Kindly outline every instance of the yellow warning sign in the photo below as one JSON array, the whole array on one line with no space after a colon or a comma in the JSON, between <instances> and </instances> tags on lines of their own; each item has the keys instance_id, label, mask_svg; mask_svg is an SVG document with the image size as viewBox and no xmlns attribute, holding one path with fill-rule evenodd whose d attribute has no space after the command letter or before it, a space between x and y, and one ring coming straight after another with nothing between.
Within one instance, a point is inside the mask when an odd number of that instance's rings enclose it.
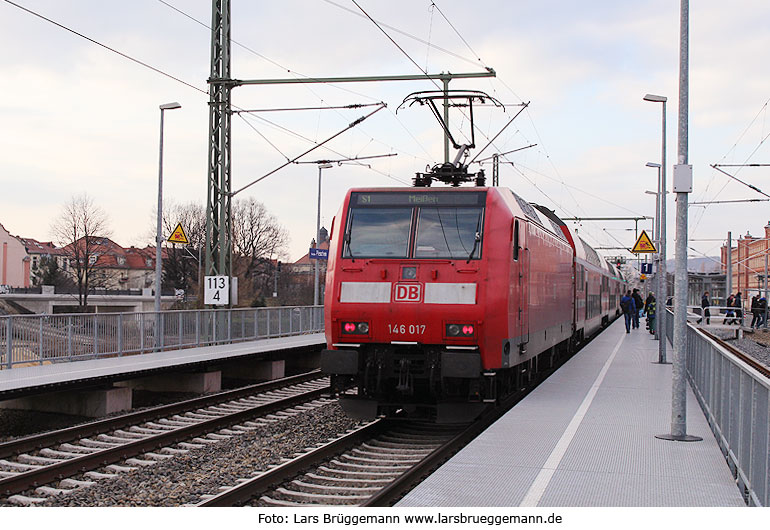
<instances>
[{"instance_id":1,"label":"yellow warning sign","mask_svg":"<svg viewBox=\"0 0 770 530\"><path fill-rule=\"evenodd\" d=\"M181 223L178 223L176 227L170 236L169 235L168 241L172 243L177 243L181 244L188 245L189 243L188 239L182 227Z\"/></svg>"},{"instance_id":2,"label":"yellow warning sign","mask_svg":"<svg viewBox=\"0 0 770 530\"><path fill-rule=\"evenodd\" d=\"M644 230L643 230L641 234L637 240L631 252L634 253L656 253L657 250L652 241Z\"/></svg>"}]
</instances>

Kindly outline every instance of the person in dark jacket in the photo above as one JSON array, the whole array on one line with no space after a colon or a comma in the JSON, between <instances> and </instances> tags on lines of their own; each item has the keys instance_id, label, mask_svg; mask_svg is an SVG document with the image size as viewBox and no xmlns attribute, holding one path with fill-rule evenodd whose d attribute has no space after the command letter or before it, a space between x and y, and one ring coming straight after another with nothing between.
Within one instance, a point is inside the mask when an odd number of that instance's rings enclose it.
<instances>
[{"instance_id":1,"label":"person in dark jacket","mask_svg":"<svg viewBox=\"0 0 770 530\"><path fill-rule=\"evenodd\" d=\"M710 312L709 308L710 306L710 302L708 296L708 292L704 292L701 302L702 312L702 317L698 319L697 323L700 324L705 316L706 321L706 325L710 325Z\"/></svg>"},{"instance_id":2,"label":"person in dark jacket","mask_svg":"<svg viewBox=\"0 0 770 530\"><path fill-rule=\"evenodd\" d=\"M734 305L735 298L731 293L726 302L726 307L728 308L725 315L724 324L729 325L734 322L733 318L735 315L732 309Z\"/></svg>"},{"instance_id":3,"label":"person in dark jacket","mask_svg":"<svg viewBox=\"0 0 770 530\"><path fill-rule=\"evenodd\" d=\"M654 293L650 292L645 302L644 311L646 313L648 322L649 323L648 327L650 334L654 335L655 331L656 311L656 300L654 296Z\"/></svg>"},{"instance_id":4,"label":"person in dark jacket","mask_svg":"<svg viewBox=\"0 0 770 530\"><path fill-rule=\"evenodd\" d=\"M633 329L639 329L639 314L643 309L644 305L644 301L639 293L639 289L633 289L632 298L634 299L636 311L632 316L633 324Z\"/></svg>"},{"instance_id":5,"label":"person in dark jacket","mask_svg":"<svg viewBox=\"0 0 770 530\"><path fill-rule=\"evenodd\" d=\"M765 324L767 304L767 301L765 297L761 297L758 302L759 321L757 324L757 330Z\"/></svg>"},{"instance_id":6,"label":"person in dark jacket","mask_svg":"<svg viewBox=\"0 0 770 530\"><path fill-rule=\"evenodd\" d=\"M736 318L735 323L741 327L743 324L742 301L742 293L737 291L734 301L734 307L736 308L735 313Z\"/></svg>"},{"instance_id":7,"label":"person in dark jacket","mask_svg":"<svg viewBox=\"0 0 770 530\"><path fill-rule=\"evenodd\" d=\"M632 316L635 312L638 316L635 303L630 290L621 298L620 302L621 308L623 312L625 321L626 333L630 333L630 329L632 321Z\"/></svg>"},{"instance_id":8,"label":"person in dark jacket","mask_svg":"<svg viewBox=\"0 0 770 530\"><path fill-rule=\"evenodd\" d=\"M760 296L756 294L751 300L751 307L750 307L752 315L752 320L750 326L753 329L760 320L759 300Z\"/></svg>"}]
</instances>

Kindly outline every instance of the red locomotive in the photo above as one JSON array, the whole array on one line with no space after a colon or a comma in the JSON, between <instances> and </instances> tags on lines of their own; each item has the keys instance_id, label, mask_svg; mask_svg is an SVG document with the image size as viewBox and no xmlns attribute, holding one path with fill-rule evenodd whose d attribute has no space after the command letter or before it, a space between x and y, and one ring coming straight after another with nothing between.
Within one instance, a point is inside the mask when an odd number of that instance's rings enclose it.
<instances>
[{"instance_id":1,"label":"red locomotive","mask_svg":"<svg viewBox=\"0 0 770 530\"><path fill-rule=\"evenodd\" d=\"M552 366L555 360L616 316L623 280L615 270L550 210L528 203L508 189L494 187L456 188L375 188L350 190L333 224L326 282L325 323L327 346L322 355L322 370L332 376L333 391L340 393L342 406L351 416L363 418L392 414L399 410L411 417L431 418L439 422L465 421L478 415L486 404L518 387L539 368Z\"/></svg>"}]
</instances>

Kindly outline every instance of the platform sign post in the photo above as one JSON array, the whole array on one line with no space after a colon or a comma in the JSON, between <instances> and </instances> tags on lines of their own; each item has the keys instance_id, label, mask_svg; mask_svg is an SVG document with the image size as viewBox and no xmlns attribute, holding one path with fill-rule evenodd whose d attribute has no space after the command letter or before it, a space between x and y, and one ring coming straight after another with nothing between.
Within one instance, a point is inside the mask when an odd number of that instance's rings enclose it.
<instances>
[{"instance_id":1,"label":"platform sign post","mask_svg":"<svg viewBox=\"0 0 770 530\"><path fill-rule=\"evenodd\" d=\"M222 275L215 276L204 276L204 305L228 305L230 300L230 277Z\"/></svg>"}]
</instances>

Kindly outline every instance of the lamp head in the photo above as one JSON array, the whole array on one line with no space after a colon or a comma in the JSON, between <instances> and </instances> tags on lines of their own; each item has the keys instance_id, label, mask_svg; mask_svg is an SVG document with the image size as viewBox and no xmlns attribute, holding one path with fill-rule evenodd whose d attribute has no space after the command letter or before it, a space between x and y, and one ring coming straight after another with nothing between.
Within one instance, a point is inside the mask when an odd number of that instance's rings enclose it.
<instances>
[{"instance_id":1,"label":"lamp head","mask_svg":"<svg viewBox=\"0 0 770 530\"><path fill-rule=\"evenodd\" d=\"M173 102L169 103L159 105L160 110L169 110L181 108L181 104L177 102Z\"/></svg>"},{"instance_id":2,"label":"lamp head","mask_svg":"<svg viewBox=\"0 0 770 530\"><path fill-rule=\"evenodd\" d=\"M657 102L663 102L663 103L667 101L667 98L664 96L650 94L646 94L643 99L646 101Z\"/></svg>"},{"instance_id":3,"label":"lamp head","mask_svg":"<svg viewBox=\"0 0 770 530\"><path fill-rule=\"evenodd\" d=\"M645 167L661 168L661 164L651 162L647 162Z\"/></svg>"}]
</instances>

